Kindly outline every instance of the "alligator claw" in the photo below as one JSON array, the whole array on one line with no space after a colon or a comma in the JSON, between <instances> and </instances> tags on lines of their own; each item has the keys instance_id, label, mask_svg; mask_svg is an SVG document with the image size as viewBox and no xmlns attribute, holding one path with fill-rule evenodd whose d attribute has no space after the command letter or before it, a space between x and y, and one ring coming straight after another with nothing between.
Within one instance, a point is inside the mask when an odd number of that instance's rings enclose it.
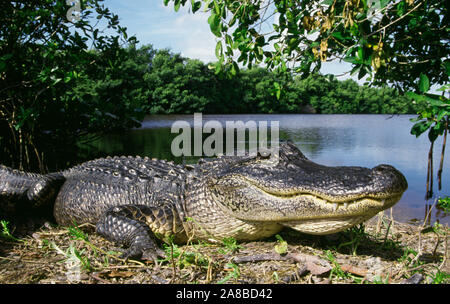
<instances>
[{"instance_id":1,"label":"alligator claw","mask_svg":"<svg viewBox=\"0 0 450 304\"><path fill-rule=\"evenodd\" d=\"M125 250L121 256L121 258L126 260L131 259L152 260L155 264L159 258L163 258L166 256L165 255L164 251L156 247L152 246L144 246L141 244L134 244Z\"/></svg>"},{"instance_id":2,"label":"alligator claw","mask_svg":"<svg viewBox=\"0 0 450 304\"><path fill-rule=\"evenodd\" d=\"M165 258L166 256L165 252L162 250L158 248L156 249L151 249L143 251L142 254L141 258L144 260L151 260L156 263L160 258Z\"/></svg>"}]
</instances>

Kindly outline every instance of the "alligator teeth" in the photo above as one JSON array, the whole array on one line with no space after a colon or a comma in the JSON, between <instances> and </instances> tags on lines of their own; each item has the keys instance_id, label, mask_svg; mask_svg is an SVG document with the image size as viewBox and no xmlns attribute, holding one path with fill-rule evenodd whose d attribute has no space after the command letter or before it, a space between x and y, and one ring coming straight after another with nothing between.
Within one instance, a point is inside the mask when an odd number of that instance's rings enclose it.
<instances>
[{"instance_id":1,"label":"alligator teeth","mask_svg":"<svg viewBox=\"0 0 450 304\"><path fill-rule=\"evenodd\" d=\"M332 204L333 206L333 210L336 211L337 211L338 207L338 203L334 203Z\"/></svg>"},{"instance_id":2,"label":"alligator teeth","mask_svg":"<svg viewBox=\"0 0 450 304\"><path fill-rule=\"evenodd\" d=\"M348 202L344 202L346 203L343 203L343 207L346 208L348 207Z\"/></svg>"}]
</instances>

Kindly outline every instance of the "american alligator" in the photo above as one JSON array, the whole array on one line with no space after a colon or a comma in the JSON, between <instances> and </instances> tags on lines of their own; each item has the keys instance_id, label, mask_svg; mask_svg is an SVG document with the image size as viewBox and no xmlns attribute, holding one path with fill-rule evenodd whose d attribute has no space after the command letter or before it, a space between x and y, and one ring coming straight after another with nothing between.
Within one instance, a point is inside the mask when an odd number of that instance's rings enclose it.
<instances>
[{"instance_id":1,"label":"american alligator","mask_svg":"<svg viewBox=\"0 0 450 304\"><path fill-rule=\"evenodd\" d=\"M7 202L12 206L16 200L24 200L31 205L54 203L54 217L59 225L68 225L90 223L96 225L96 232L111 241L127 247L123 257L139 257L155 260L161 253L155 239L170 240L181 243L190 239L218 241L226 237L233 237L237 240L254 240L274 235L286 226L310 234L328 234L340 231L369 219L381 211L394 205L401 197L407 186L406 178L392 166L380 165L371 169L359 167L330 167L317 164L306 158L293 143L280 143L279 153L268 157L260 155L226 156L200 161L194 165L182 165L146 157L111 157L89 161L64 171L42 175L23 172L0 165L0 201Z\"/></svg>"}]
</instances>

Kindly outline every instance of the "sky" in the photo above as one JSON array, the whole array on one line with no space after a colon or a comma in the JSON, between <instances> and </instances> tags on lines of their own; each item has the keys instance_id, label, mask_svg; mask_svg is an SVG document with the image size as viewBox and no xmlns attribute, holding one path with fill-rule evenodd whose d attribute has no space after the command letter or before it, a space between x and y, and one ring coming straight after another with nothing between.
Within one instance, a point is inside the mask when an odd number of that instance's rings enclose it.
<instances>
[{"instance_id":1,"label":"sky","mask_svg":"<svg viewBox=\"0 0 450 304\"><path fill-rule=\"evenodd\" d=\"M172 2L167 7L163 5L163 0L106 0L104 3L112 12L118 15L121 26L127 27L128 36L135 35L139 42L139 45L152 44L154 48L159 49L169 48L173 52L182 54L182 56L194 59L199 59L206 63L218 60L215 56L216 37L211 33L207 19L209 15L199 11L193 14L189 11L190 6L189 2L186 7L181 7L179 11L175 13ZM323 63L321 72L325 74L330 74L339 75L351 69L348 63L332 62L330 63ZM343 79L349 78L349 75L338 78Z\"/></svg>"}]
</instances>

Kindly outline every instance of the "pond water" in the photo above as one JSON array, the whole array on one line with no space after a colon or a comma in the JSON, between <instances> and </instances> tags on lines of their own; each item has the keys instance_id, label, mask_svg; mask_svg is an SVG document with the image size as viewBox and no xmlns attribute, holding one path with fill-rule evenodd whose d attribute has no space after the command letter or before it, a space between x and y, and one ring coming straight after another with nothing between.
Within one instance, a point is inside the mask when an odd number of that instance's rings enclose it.
<instances>
[{"instance_id":1,"label":"pond water","mask_svg":"<svg viewBox=\"0 0 450 304\"><path fill-rule=\"evenodd\" d=\"M280 139L293 141L307 157L313 161L324 165L335 166L339 165L373 167L381 163L393 165L406 176L409 187L398 204L394 206L393 213L394 218L400 221L419 221L424 219L426 202L424 198L426 186L427 158L429 147L429 142L426 133L418 138L410 134L411 123L409 119L416 116L406 115L293 115L278 114L280 115L203 115L203 124L210 120L220 121L224 127L226 121L267 121L270 127L271 122L278 121L280 129ZM161 158L178 162L195 160L174 157L171 152L171 142L178 134L171 134L171 125L178 120L188 121L193 126L194 115L157 115L147 117L141 128L132 130L119 134L111 134L91 143L91 148L99 151L105 155L137 155ZM442 145L441 137L435 144L434 157L435 195L450 195L450 150L446 155L442 177L443 190L437 194L437 181L436 174L439 164ZM450 216L437 208L433 208L431 222L438 220L441 224L450 223ZM435 198L428 201L431 205Z\"/></svg>"}]
</instances>

